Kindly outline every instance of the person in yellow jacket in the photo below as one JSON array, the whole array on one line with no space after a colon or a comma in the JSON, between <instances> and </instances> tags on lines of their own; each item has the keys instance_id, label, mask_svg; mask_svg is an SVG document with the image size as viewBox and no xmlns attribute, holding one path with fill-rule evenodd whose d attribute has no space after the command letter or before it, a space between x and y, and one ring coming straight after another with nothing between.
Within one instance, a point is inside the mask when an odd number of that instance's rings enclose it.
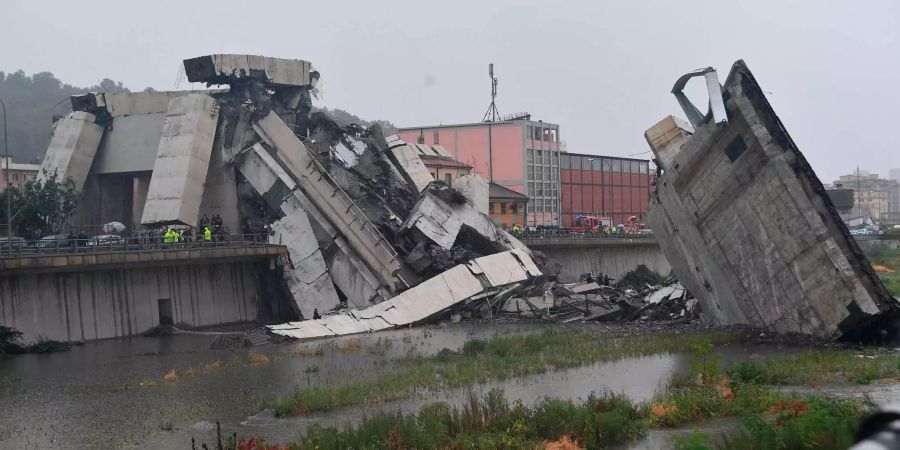
<instances>
[{"instance_id":1,"label":"person in yellow jacket","mask_svg":"<svg viewBox=\"0 0 900 450\"><path fill-rule=\"evenodd\" d=\"M204 227L203 234L203 240L207 242L211 241L212 234L210 228L208 227Z\"/></svg>"},{"instance_id":2,"label":"person in yellow jacket","mask_svg":"<svg viewBox=\"0 0 900 450\"><path fill-rule=\"evenodd\" d=\"M174 239L175 235L172 229L171 228L167 228L165 233L164 236L164 243L169 244L170 244L174 243Z\"/></svg>"}]
</instances>

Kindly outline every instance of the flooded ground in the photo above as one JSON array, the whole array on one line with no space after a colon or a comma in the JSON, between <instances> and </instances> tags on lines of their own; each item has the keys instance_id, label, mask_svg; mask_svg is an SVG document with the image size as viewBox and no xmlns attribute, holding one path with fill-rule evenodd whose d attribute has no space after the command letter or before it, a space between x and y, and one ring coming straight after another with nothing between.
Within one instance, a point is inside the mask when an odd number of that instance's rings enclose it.
<instances>
[{"instance_id":1,"label":"flooded ground","mask_svg":"<svg viewBox=\"0 0 900 450\"><path fill-rule=\"evenodd\" d=\"M458 349L470 338L488 338L511 333L535 333L559 325L508 323L481 324L465 323L446 327L427 327L383 332L349 338L251 348L210 350L215 334L125 338L86 343L61 354L25 355L0 361L0 442L3 448L190 448L191 437L214 443L214 422L220 421L226 434L259 435L276 442L292 438L312 425L345 425L377 411L416 411L425 403L442 400L459 405L471 390L478 393L501 387L509 399L532 403L546 396L576 400L586 398L590 393L606 390L621 392L638 401L648 400L664 386L672 374L688 369L688 356L682 353L633 358L478 386L464 390L421 391L414 399L289 419L275 419L269 411L260 411L262 401L307 385L325 385L372 379L392 370L391 360L409 353L434 354L445 348ZM723 361L760 358L779 352L796 352L804 349L769 346L732 346L720 348ZM671 440L671 433L654 431L638 444L655 448ZM177 381L167 382L163 377L174 368ZM900 396L900 392L890 392L886 396Z\"/></svg>"}]
</instances>

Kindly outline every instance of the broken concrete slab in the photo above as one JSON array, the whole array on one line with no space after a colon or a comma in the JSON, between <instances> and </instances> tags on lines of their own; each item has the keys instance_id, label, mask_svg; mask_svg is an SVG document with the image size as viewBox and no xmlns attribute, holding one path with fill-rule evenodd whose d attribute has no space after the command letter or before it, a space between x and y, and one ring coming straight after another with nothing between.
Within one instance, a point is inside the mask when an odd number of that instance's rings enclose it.
<instances>
[{"instance_id":1,"label":"broken concrete slab","mask_svg":"<svg viewBox=\"0 0 900 450\"><path fill-rule=\"evenodd\" d=\"M422 195L405 222L401 225L401 230L409 230L414 228L445 250L451 249L463 224L461 220L449 205L427 190Z\"/></svg>"},{"instance_id":2,"label":"broken concrete slab","mask_svg":"<svg viewBox=\"0 0 900 450\"><path fill-rule=\"evenodd\" d=\"M461 193L475 206L476 210L483 214L489 214L489 184L484 178L477 174L460 175L455 181L455 188Z\"/></svg>"},{"instance_id":3,"label":"broken concrete slab","mask_svg":"<svg viewBox=\"0 0 900 450\"><path fill-rule=\"evenodd\" d=\"M389 149L387 153L392 162L405 178L407 182L416 188L417 192L422 192L435 180L428 169L420 158L416 148L410 145L399 145Z\"/></svg>"},{"instance_id":4,"label":"broken concrete slab","mask_svg":"<svg viewBox=\"0 0 900 450\"><path fill-rule=\"evenodd\" d=\"M572 293L576 294L580 294L591 293L600 290L601 286L595 282L590 282L588 283L583 283L577 284L568 288Z\"/></svg>"},{"instance_id":5,"label":"broken concrete slab","mask_svg":"<svg viewBox=\"0 0 900 450\"><path fill-rule=\"evenodd\" d=\"M183 96L172 98L169 103L157 152L142 218L142 224L160 224L179 223L196 227L199 217L199 211L208 171L219 111L214 98L204 94L189 94Z\"/></svg>"},{"instance_id":6,"label":"broken concrete slab","mask_svg":"<svg viewBox=\"0 0 900 450\"><path fill-rule=\"evenodd\" d=\"M280 165L259 143L241 154L236 164L238 169L244 177L272 208L288 216L298 210L307 215L314 237L308 244L316 243L318 248L323 249L324 262L328 269L329 277L352 305L362 308L391 297L389 293L381 289L377 278L365 265L352 255L351 249L323 215L301 191ZM331 309L315 307L321 312ZM305 318L313 315L304 313ZM297 261L292 252L292 260ZM304 303L295 296L296 301ZM335 302L325 300L330 304Z\"/></svg>"},{"instance_id":7,"label":"broken concrete slab","mask_svg":"<svg viewBox=\"0 0 900 450\"><path fill-rule=\"evenodd\" d=\"M75 111L63 118L58 120L54 126L51 139L44 158L41 169L37 176L37 180L45 180L47 175L57 174L61 180L71 178L77 190L82 189L91 167L102 137L104 128L96 122L96 117L92 114L80 111Z\"/></svg>"},{"instance_id":8,"label":"broken concrete slab","mask_svg":"<svg viewBox=\"0 0 900 450\"><path fill-rule=\"evenodd\" d=\"M700 300L704 312L715 324L743 323L780 332L802 333L824 338L856 335L868 328L875 332L896 314L898 303L889 295L848 232L816 176L774 112L757 82L743 61L736 62L722 89L728 120L718 123L709 116L691 133L674 119L664 119L645 134L663 169L650 202L648 220L679 281Z\"/></svg>"},{"instance_id":9,"label":"broken concrete slab","mask_svg":"<svg viewBox=\"0 0 900 450\"><path fill-rule=\"evenodd\" d=\"M386 323L393 327L407 325L423 321L485 290L527 280L531 275L519 258L528 256L513 255L510 251L475 259L467 265L459 265L429 279L389 300L359 311L350 311L318 320L312 320L269 326L270 333L300 339L315 338L372 331Z\"/></svg>"},{"instance_id":10,"label":"broken concrete slab","mask_svg":"<svg viewBox=\"0 0 900 450\"><path fill-rule=\"evenodd\" d=\"M655 304L671 296L676 292L677 286L675 285L671 285L669 286L665 286L653 292L648 296L645 299L646 302Z\"/></svg>"},{"instance_id":11,"label":"broken concrete slab","mask_svg":"<svg viewBox=\"0 0 900 450\"><path fill-rule=\"evenodd\" d=\"M261 139L273 149L275 158L317 208L347 241L354 251L378 277L383 287L391 292L415 284L403 270L396 252L367 217L310 153L304 145L275 113L271 112L254 123L254 128Z\"/></svg>"},{"instance_id":12,"label":"broken concrete slab","mask_svg":"<svg viewBox=\"0 0 900 450\"><path fill-rule=\"evenodd\" d=\"M210 84L225 84L247 79L253 79L265 82L273 86L308 86L314 83L315 77L313 73L311 63L303 60L277 58L255 55L233 54L214 54L188 59L184 61L185 72L190 82L204 82Z\"/></svg>"},{"instance_id":13,"label":"broken concrete slab","mask_svg":"<svg viewBox=\"0 0 900 450\"><path fill-rule=\"evenodd\" d=\"M463 226L471 228L479 235L496 245L501 249L519 249L527 251L527 247L514 237L502 229L486 215L476 210L473 204L466 202L451 205L445 202L432 192L426 190L421 196L409 215L401 226L401 230L407 230L416 229L444 249L449 250L453 245Z\"/></svg>"},{"instance_id":14,"label":"broken concrete slab","mask_svg":"<svg viewBox=\"0 0 900 450\"><path fill-rule=\"evenodd\" d=\"M293 273L288 279L288 286L293 298L296 309L306 318L313 318L316 311L321 312L332 310L340 305L339 299L306 213L301 209L296 209L289 214L272 224L272 240L287 246L293 267Z\"/></svg>"}]
</instances>

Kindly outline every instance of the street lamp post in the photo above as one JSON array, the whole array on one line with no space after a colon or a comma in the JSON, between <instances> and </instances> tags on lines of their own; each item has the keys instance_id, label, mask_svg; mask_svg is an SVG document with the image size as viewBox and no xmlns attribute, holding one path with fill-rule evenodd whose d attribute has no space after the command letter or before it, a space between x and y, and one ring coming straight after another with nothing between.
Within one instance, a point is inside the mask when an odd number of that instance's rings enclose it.
<instances>
[{"instance_id":1,"label":"street lamp post","mask_svg":"<svg viewBox=\"0 0 900 450\"><path fill-rule=\"evenodd\" d=\"M3 116L4 146L5 168L5 180L7 231L8 245L10 253L12 249L11 206L10 177L10 172L11 168L8 147L7 113L5 104L1 98L0 101L0 108L2 108Z\"/></svg>"}]
</instances>

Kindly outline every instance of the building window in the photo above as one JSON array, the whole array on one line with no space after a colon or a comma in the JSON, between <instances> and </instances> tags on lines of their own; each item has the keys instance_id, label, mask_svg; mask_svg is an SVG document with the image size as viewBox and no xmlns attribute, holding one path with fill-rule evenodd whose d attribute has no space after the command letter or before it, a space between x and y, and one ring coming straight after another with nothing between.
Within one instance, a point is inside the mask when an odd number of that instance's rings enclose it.
<instances>
[{"instance_id":1,"label":"building window","mask_svg":"<svg viewBox=\"0 0 900 450\"><path fill-rule=\"evenodd\" d=\"M558 142L558 131L555 129L551 129L550 132L550 140L555 143Z\"/></svg>"},{"instance_id":2,"label":"building window","mask_svg":"<svg viewBox=\"0 0 900 450\"><path fill-rule=\"evenodd\" d=\"M614 159L616 160L612 160L611 171L614 172L622 172L622 160Z\"/></svg>"},{"instance_id":3,"label":"building window","mask_svg":"<svg viewBox=\"0 0 900 450\"><path fill-rule=\"evenodd\" d=\"M501 202L500 205L500 213L502 214L506 214L507 210L506 206L507 206L505 202Z\"/></svg>"},{"instance_id":4,"label":"building window","mask_svg":"<svg viewBox=\"0 0 900 450\"><path fill-rule=\"evenodd\" d=\"M529 125L529 126L526 127L526 133L527 139L529 139L533 137L534 133L533 131L533 127Z\"/></svg>"},{"instance_id":5,"label":"building window","mask_svg":"<svg viewBox=\"0 0 900 450\"><path fill-rule=\"evenodd\" d=\"M433 133L433 137L434 145L439 145L440 143L439 137L439 133L438 131L434 131Z\"/></svg>"},{"instance_id":6,"label":"building window","mask_svg":"<svg viewBox=\"0 0 900 450\"><path fill-rule=\"evenodd\" d=\"M511 204L511 209L513 214L518 214L519 204L515 202Z\"/></svg>"},{"instance_id":7,"label":"building window","mask_svg":"<svg viewBox=\"0 0 900 450\"><path fill-rule=\"evenodd\" d=\"M452 185L452 174L450 173L446 173L445 176L445 182L448 186Z\"/></svg>"}]
</instances>

